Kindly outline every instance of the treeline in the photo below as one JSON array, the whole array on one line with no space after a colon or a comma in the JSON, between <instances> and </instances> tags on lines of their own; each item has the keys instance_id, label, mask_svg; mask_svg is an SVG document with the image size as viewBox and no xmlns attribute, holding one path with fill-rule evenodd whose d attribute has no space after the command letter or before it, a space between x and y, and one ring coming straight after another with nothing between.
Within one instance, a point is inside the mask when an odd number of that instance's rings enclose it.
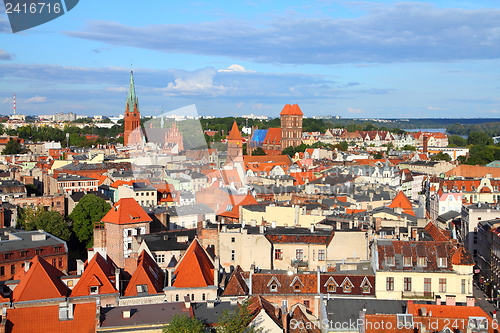
<instances>
[{"instance_id":1,"label":"treeline","mask_svg":"<svg viewBox=\"0 0 500 333\"><path fill-rule=\"evenodd\" d=\"M475 132L481 132L486 134L491 137L500 136L500 122L489 122L491 123L475 124L467 125L456 123L447 127L447 133L464 136L469 136L470 133Z\"/></svg>"}]
</instances>

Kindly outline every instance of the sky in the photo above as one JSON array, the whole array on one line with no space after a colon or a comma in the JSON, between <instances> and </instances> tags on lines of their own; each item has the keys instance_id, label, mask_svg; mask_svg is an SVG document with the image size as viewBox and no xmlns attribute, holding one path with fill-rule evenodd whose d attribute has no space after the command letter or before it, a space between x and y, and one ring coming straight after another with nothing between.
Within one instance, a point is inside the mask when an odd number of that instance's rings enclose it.
<instances>
[{"instance_id":1,"label":"sky","mask_svg":"<svg viewBox=\"0 0 500 333\"><path fill-rule=\"evenodd\" d=\"M251 114L277 117L285 104L298 104L306 117L338 115L344 118L372 118L475 117L500 118L500 2L467 0L406 2L392 1L289 0L195 1L180 2L153 0L147 2L110 0L102 1L80 0L77 6L59 18L29 30L12 33L4 7L0 4L0 115L12 114L12 95L16 94L17 113L29 115L47 115L61 112L88 115L116 116L124 112L131 68L134 76L141 114L155 116L167 111L194 104L200 116L239 116Z\"/></svg>"}]
</instances>

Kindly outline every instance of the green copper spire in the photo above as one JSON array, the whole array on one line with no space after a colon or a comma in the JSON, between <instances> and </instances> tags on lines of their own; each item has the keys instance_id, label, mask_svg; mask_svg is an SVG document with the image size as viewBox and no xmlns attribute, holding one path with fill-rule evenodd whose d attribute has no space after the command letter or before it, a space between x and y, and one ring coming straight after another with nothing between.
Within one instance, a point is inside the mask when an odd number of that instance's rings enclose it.
<instances>
[{"instance_id":1,"label":"green copper spire","mask_svg":"<svg viewBox=\"0 0 500 333\"><path fill-rule=\"evenodd\" d=\"M136 103L138 108L138 100L136 94L134 81L133 76L133 71L131 70L129 91L127 98L127 103L129 107L129 111L132 112Z\"/></svg>"}]
</instances>

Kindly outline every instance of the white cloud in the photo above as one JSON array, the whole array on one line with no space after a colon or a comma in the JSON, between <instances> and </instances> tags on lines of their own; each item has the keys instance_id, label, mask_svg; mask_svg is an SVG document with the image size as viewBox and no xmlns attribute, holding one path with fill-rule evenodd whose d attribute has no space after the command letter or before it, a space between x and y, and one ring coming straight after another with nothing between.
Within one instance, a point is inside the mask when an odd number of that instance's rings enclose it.
<instances>
[{"instance_id":1,"label":"white cloud","mask_svg":"<svg viewBox=\"0 0 500 333\"><path fill-rule=\"evenodd\" d=\"M23 103L41 103L46 102L47 98L43 96L36 96L32 97L23 101Z\"/></svg>"},{"instance_id":2,"label":"white cloud","mask_svg":"<svg viewBox=\"0 0 500 333\"><path fill-rule=\"evenodd\" d=\"M221 85L214 84L214 79L217 72L214 68L204 68L206 69L197 70L192 72L182 71L178 71L174 74L175 78L174 82L169 82L166 88L162 89L164 91L164 95L174 96L179 95L207 95L216 96L223 95L227 90L227 88Z\"/></svg>"},{"instance_id":3,"label":"white cloud","mask_svg":"<svg viewBox=\"0 0 500 333\"><path fill-rule=\"evenodd\" d=\"M264 103L255 103L252 108L252 109L256 109L260 110L265 109L269 109L272 107L262 104Z\"/></svg>"},{"instance_id":4,"label":"white cloud","mask_svg":"<svg viewBox=\"0 0 500 333\"><path fill-rule=\"evenodd\" d=\"M2 102L3 104L8 103L12 103L13 99L12 97L9 97L5 98Z\"/></svg>"},{"instance_id":5,"label":"white cloud","mask_svg":"<svg viewBox=\"0 0 500 333\"><path fill-rule=\"evenodd\" d=\"M348 107L347 110L348 113L353 114L360 114L364 112L359 108L352 108Z\"/></svg>"},{"instance_id":6,"label":"white cloud","mask_svg":"<svg viewBox=\"0 0 500 333\"><path fill-rule=\"evenodd\" d=\"M231 72L248 73L253 73L256 71L252 70L248 70L246 69L242 66L237 64L234 64L225 69L220 69L219 72Z\"/></svg>"},{"instance_id":7,"label":"white cloud","mask_svg":"<svg viewBox=\"0 0 500 333\"><path fill-rule=\"evenodd\" d=\"M429 110L446 110L446 108L439 107L429 106L426 108Z\"/></svg>"}]
</instances>

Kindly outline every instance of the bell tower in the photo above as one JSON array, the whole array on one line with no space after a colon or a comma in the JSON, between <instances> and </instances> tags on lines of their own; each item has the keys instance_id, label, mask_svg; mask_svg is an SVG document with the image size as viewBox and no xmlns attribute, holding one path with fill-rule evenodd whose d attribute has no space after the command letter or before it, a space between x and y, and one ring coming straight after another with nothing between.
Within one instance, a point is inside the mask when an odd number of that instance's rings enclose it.
<instances>
[{"instance_id":1,"label":"bell tower","mask_svg":"<svg viewBox=\"0 0 500 333\"><path fill-rule=\"evenodd\" d=\"M126 107L124 119L124 146L131 146L142 143L140 124L140 115L138 103L138 99L136 95L134 80L133 76L133 72L131 69L130 79L130 83L128 95L126 101Z\"/></svg>"}]
</instances>

